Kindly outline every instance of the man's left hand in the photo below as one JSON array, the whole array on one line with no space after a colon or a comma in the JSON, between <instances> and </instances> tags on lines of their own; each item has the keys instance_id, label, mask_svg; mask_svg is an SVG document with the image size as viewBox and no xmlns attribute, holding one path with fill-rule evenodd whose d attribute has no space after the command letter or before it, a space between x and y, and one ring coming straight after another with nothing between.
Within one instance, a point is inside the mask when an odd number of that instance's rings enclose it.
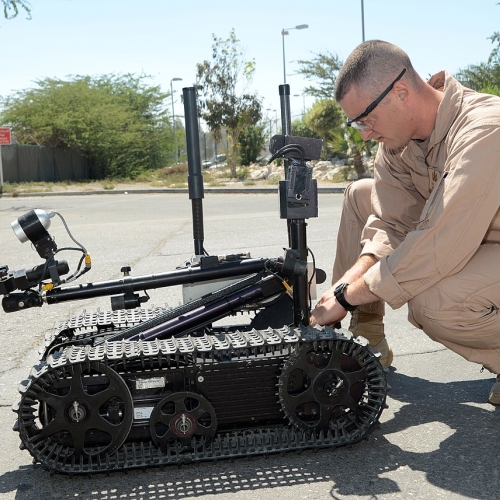
<instances>
[{"instance_id":1,"label":"man's left hand","mask_svg":"<svg viewBox=\"0 0 500 500\"><path fill-rule=\"evenodd\" d=\"M310 325L313 326L319 325L324 326L332 326L343 319L347 315L347 311L338 303L334 295L334 287L331 287L328 291L323 294L313 310L312 311L310 317Z\"/></svg>"}]
</instances>

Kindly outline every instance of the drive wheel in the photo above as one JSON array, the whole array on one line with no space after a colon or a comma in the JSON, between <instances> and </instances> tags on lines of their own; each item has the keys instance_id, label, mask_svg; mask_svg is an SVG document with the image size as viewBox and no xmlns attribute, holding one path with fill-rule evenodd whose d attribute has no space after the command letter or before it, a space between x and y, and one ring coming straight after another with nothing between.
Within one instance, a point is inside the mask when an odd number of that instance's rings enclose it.
<instances>
[{"instance_id":1,"label":"drive wheel","mask_svg":"<svg viewBox=\"0 0 500 500\"><path fill-rule=\"evenodd\" d=\"M133 406L131 394L124 380L112 369L106 365L98 362L72 364L47 370L31 382L21 400L19 411L19 430L22 441L36 459L50 468L59 469L69 463L90 463L97 458L112 454L123 444L129 433L133 422Z\"/></svg>"},{"instance_id":2,"label":"drive wheel","mask_svg":"<svg viewBox=\"0 0 500 500\"><path fill-rule=\"evenodd\" d=\"M330 341L322 341L314 344L308 343L302 345L286 362L281 375L279 385L279 394L283 410L292 424L301 430L327 433L331 431L344 444L358 440L367 432L378 419L385 406L387 388L384 369L365 341L359 341L347 338Z\"/></svg>"}]
</instances>

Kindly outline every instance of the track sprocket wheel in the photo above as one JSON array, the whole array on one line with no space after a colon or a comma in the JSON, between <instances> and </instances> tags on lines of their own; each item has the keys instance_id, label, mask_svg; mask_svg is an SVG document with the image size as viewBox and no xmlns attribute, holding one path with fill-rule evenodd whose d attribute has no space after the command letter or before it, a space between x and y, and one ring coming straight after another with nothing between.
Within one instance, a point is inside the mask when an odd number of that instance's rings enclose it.
<instances>
[{"instance_id":1,"label":"track sprocket wheel","mask_svg":"<svg viewBox=\"0 0 500 500\"><path fill-rule=\"evenodd\" d=\"M193 392L178 392L171 394L160 401L154 408L150 418L150 428L151 436L155 444L165 453L170 446L178 451L186 451L200 448L209 444L215 435L217 427L217 421L215 411L210 403L202 396Z\"/></svg>"},{"instance_id":2,"label":"track sprocket wheel","mask_svg":"<svg viewBox=\"0 0 500 500\"><path fill-rule=\"evenodd\" d=\"M294 426L302 430L319 433L333 432L345 444L356 441L366 434L377 420L385 406L387 388L384 369L364 339L355 339L341 336L335 340L327 340L303 344L286 362L279 380L279 394L282 407L287 417Z\"/></svg>"},{"instance_id":3,"label":"track sprocket wheel","mask_svg":"<svg viewBox=\"0 0 500 500\"><path fill-rule=\"evenodd\" d=\"M129 433L133 422L133 404L130 392L124 380L110 366L97 362L88 362L67 365L53 369L46 367L38 377L31 380L22 397L19 405L18 418L20 436L23 443L37 461L52 469L59 470L67 464L88 464L113 453L123 444Z\"/></svg>"}]
</instances>

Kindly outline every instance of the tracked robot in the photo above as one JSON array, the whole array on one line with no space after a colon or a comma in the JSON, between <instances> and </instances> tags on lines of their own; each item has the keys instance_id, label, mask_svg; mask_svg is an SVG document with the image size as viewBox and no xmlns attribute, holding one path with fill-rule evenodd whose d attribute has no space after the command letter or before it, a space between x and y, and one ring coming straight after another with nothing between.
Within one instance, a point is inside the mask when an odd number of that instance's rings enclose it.
<instances>
[{"instance_id":1,"label":"tracked robot","mask_svg":"<svg viewBox=\"0 0 500 500\"><path fill-rule=\"evenodd\" d=\"M88 250L74 238L60 213L32 209L11 224L20 241L31 242L43 262L31 269L13 270L0 265L0 292L5 313L69 301L111 296L111 311L82 314L60 322L46 337L40 360L19 387L20 399L12 406L17 418L13 429L20 434L21 447L51 473L85 474L271 454L308 449L334 448L355 443L371 432L386 405L387 383L378 355L365 340L339 328L308 326L313 285L325 279L325 273L307 262L311 253L307 245L306 220L318 216L317 188L310 161L319 159L322 141L292 136L290 124L289 85L279 86L283 134L272 137L270 144L271 157L284 159L286 179L279 184L280 217L287 220L288 245L282 256L257 258L242 254L208 255L203 248L203 188L195 88L183 88L188 155L188 180L193 219L194 255L191 261L173 271L134 277L129 267L122 267L123 278L110 281L72 285L91 269ZM57 259L60 250L48 231L53 217L60 216L81 257L72 274L68 262ZM182 284L184 303L176 308L145 308L149 290ZM237 314L249 318L242 324L230 324Z\"/></svg>"}]
</instances>

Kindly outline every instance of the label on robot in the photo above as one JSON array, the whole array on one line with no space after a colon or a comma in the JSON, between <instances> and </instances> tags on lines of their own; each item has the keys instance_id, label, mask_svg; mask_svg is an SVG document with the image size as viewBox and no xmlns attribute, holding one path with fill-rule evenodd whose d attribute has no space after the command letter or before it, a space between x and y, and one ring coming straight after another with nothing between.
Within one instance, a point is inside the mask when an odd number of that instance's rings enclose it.
<instances>
[{"instance_id":1,"label":"label on robot","mask_svg":"<svg viewBox=\"0 0 500 500\"><path fill-rule=\"evenodd\" d=\"M134 410L134 419L137 420L145 420L149 419L151 415L154 408L155 407L135 407Z\"/></svg>"},{"instance_id":2,"label":"label on robot","mask_svg":"<svg viewBox=\"0 0 500 500\"><path fill-rule=\"evenodd\" d=\"M150 377L152 378L141 379L137 379L135 382L137 390L141 390L157 388L161 388L165 387L165 377Z\"/></svg>"}]
</instances>

